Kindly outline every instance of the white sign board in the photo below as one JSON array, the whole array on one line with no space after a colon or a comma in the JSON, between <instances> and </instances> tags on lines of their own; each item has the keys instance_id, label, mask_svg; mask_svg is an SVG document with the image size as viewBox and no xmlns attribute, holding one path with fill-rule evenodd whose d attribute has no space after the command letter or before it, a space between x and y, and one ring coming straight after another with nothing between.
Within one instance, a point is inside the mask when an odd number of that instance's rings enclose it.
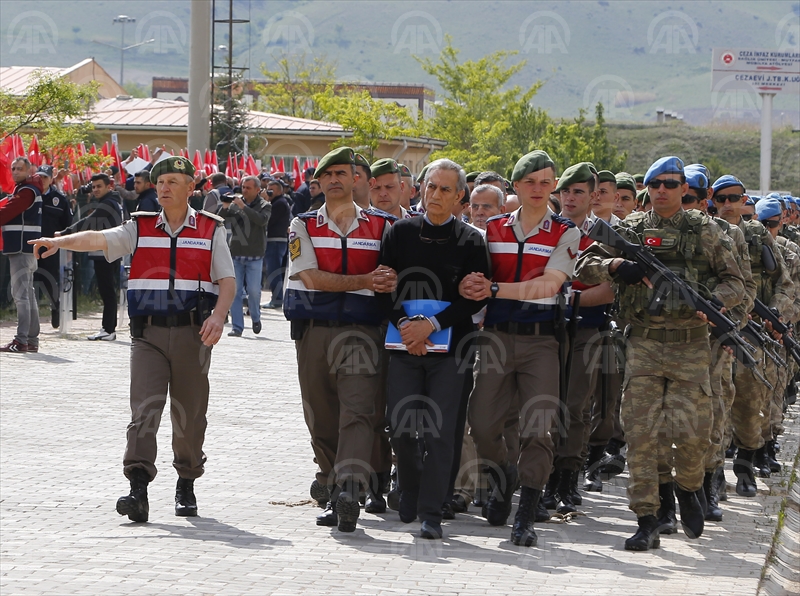
<instances>
[{"instance_id":1,"label":"white sign board","mask_svg":"<svg viewBox=\"0 0 800 596\"><path fill-rule=\"evenodd\" d=\"M800 51L787 51L756 49L726 48L713 48L712 53L712 91L717 92L739 90L750 90L764 94L800 94Z\"/></svg>"}]
</instances>

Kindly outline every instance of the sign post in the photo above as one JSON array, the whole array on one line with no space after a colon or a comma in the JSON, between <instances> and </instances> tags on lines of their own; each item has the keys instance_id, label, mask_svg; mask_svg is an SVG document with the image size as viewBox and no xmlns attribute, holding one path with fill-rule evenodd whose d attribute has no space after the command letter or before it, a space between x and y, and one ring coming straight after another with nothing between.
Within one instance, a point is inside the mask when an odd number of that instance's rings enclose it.
<instances>
[{"instance_id":1,"label":"sign post","mask_svg":"<svg viewBox=\"0 0 800 596\"><path fill-rule=\"evenodd\" d=\"M730 104L732 100L720 99L725 95L733 95L733 109L742 109L745 98L740 95L756 93L761 97L760 187L762 192L769 192L771 185L772 119L773 98L778 94L800 95L800 52L756 49L726 48L713 48L712 53L712 101L718 106L722 103Z\"/></svg>"}]
</instances>

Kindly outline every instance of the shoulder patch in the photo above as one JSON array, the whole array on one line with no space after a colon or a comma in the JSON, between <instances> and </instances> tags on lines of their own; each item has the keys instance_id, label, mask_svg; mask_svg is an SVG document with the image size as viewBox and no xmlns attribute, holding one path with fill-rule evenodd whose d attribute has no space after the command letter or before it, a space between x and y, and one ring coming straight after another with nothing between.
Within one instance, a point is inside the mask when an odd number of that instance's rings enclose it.
<instances>
[{"instance_id":1,"label":"shoulder patch","mask_svg":"<svg viewBox=\"0 0 800 596\"><path fill-rule=\"evenodd\" d=\"M155 217L159 215L159 212L158 212L137 211L135 212L130 213L131 218L146 217Z\"/></svg>"},{"instance_id":2,"label":"shoulder patch","mask_svg":"<svg viewBox=\"0 0 800 596\"><path fill-rule=\"evenodd\" d=\"M219 222L220 223L224 223L225 219L220 216L216 214L211 213L204 210L199 210L198 213L215 220Z\"/></svg>"},{"instance_id":3,"label":"shoulder patch","mask_svg":"<svg viewBox=\"0 0 800 596\"><path fill-rule=\"evenodd\" d=\"M318 212L318 210L313 210L315 211L310 211L298 214L296 217L303 220L310 219L316 219Z\"/></svg>"},{"instance_id":4,"label":"shoulder patch","mask_svg":"<svg viewBox=\"0 0 800 596\"><path fill-rule=\"evenodd\" d=\"M574 222L568 219L557 214L552 214L552 220L563 225L569 228L573 228L576 227Z\"/></svg>"},{"instance_id":5,"label":"shoulder patch","mask_svg":"<svg viewBox=\"0 0 800 596\"><path fill-rule=\"evenodd\" d=\"M362 211L368 215L380 217L393 222L399 219L395 216L379 209L371 207Z\"/></svg>"},{"instance_id":6,"label":"shoulder patch","mask_svg":"<svg viewBox=\"0 0 800 596\"><path fill-rule=\"evenodd\" d=\"M685 212L685 216L690 225L694 225L705 224L713 220L699 210L691 209Z\"/></svg>"}]
</instances>

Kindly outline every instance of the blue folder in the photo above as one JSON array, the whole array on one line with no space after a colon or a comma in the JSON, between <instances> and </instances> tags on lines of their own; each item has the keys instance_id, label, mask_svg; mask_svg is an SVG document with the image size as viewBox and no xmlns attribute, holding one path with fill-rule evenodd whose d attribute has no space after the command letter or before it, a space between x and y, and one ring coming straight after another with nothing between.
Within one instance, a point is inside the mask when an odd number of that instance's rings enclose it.
<instances>
[{"instance_id":1,"label":"blue folder","mask_svg":"<svg viewBox=\"0 0 800 596\"><path fill-rule=\"evenodd\" d=\"M443 311L450 303L445 301L427 300L410 300L401 302L408 317L420 314L430 318ZM447 353L450 347L452 338L452 328L449 327L433 333L427 338L435 345L427 347L428 352ZM408 350L402 341L400 332L394 325L390 323L387 332L385 343L385 349L404 350Z\"/></svg>"}]
</instances>

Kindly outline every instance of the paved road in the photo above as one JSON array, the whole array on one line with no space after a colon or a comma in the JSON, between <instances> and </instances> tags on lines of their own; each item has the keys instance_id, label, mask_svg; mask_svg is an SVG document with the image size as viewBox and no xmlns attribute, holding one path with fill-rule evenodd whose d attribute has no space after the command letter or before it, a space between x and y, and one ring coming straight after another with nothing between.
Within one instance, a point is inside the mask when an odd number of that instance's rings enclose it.
<instances>
[{"instance_id":1,"label":"paved road","mask_svg":"<svg viewBox=\"0 0 800 596\"><path fill-rule=\"evenodd\" d=\"M509 594L513 592L545 594L755 594L773 535L780 498L785 492L788 473L759 483L759 498L746 501L730 490L722 523L709 525L702 538L690 542L682 533L662 539L661 549L644 553L625 552L622 541L635 531L635 518L627 509L624 475L617 478L600 494L584 494L583 516L567 524L539 524L540 547L527 549L508 542L509 530L490 527L473 510L446 524L443 542L417 539L418 524L403 525L394 513L361 516L357 532L347 535L313 524L319 510L307 503L307 490L315 470L299 397L294 351L286 320L278 313L268 312L261 336L225 337L213 351L206 475L196 483L200 518L176 518L172 512L176 476L170 464L168 415L163 422L158 476L150 488L150 524L132 524L113 510L117 497L128 490L120 465L128 416L128 334L119 332L117 342L89 342L81 339L99 327L98 315L80 319L73 339L63 339L46 327L39 355L0 355L0 569L2 594L327 594ZM786 460L797 452L798 416L793 409L782 456ZM0 325L0 342L8 342L14 333L11 325Z\"/></svg>"}]
</instances>

